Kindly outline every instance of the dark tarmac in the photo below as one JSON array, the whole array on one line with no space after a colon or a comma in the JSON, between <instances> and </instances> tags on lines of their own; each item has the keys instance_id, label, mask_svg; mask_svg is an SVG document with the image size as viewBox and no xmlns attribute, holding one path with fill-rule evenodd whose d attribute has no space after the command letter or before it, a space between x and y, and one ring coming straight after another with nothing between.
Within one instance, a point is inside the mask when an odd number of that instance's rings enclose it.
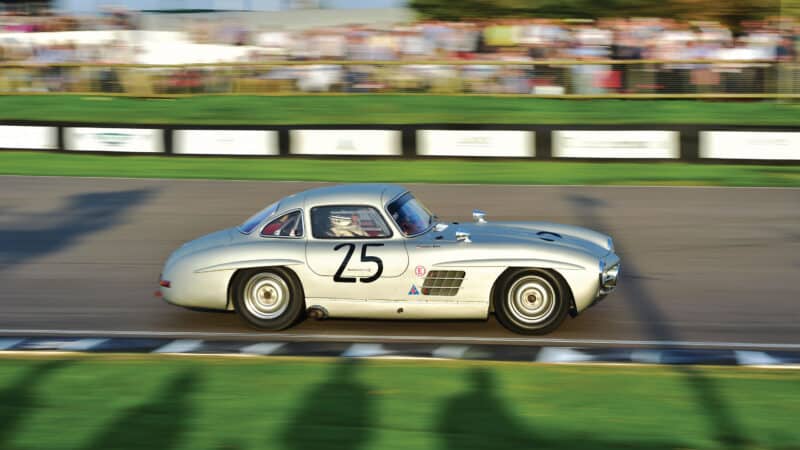
<instances>
[{"instance_id":1,"label":"dark tarmac","mask_svg":"<svg viewBox=\"0 0 800 450\"><path fill-rule=\"evenodd\" d=\"M800 189L647 187L564 187L452 185L407 185L442 220L469 220L472 208L487 210L489 220L542 220L578 224L611 234L624 263L619 288L604 301L576 318L567 320L557 332L542 338L519 336L505 330L492 317L487 321L416 321L308 320L282 333L265 333L249 329L234 313L190 311L170 305L153 296L162 264L171 251L187 240L240 222L265 205L281 197L322 183L29 177L0 177L0 335L149 335L270 340L324 340L513 343L559 343L583 346L613 343L624 345L656 345L663 344L800 349Z\"/></svg>"}]
</instances>

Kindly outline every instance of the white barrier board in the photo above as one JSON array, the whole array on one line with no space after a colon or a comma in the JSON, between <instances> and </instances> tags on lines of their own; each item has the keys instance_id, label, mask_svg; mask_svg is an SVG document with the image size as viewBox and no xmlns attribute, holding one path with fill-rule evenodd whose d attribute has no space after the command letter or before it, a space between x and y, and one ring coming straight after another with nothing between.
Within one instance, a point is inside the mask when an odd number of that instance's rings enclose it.
<instances>
[{"instance_id":1,"label":"white barrier board","mask_svg":"<svg viewBox=\"0 0 800 450\"><path fill-rule=\"evenodd\" d=\"M45 126L28 126L2 125L0 128L0 148L9 149L53 150L57 148L57 128Z\"/></svg>"},{"instance_id":2,"label":"white barrier board","mask_svg":"<svg viewBox=\"0 0 800 450\"><path fill-rule=\"evenodd\" d=\"M306 130L290 130L290 153L298 155L363 156L398 156L402 155L401 142L401 132L394 130L329 130L310 129Z\"/></svg>"},{"instance_id":3,"label":"white barrier board","mask_svg":"<svg viewBox=\"0 0 800 450\"><path fill-rule=\"evenodd\" d=\"M173 152L177 154L229 155L248 155L263 156L279 154L278 139L278 131L254 130L175 130L173 134Z\"/></svg>"},{"instance_id":4,"label":"white barrier board","mask_svg":"<svg viewBox=\"0 0 800 450\"><path fill-rule=\"evenodd\" d=\"M680 157L679 138L679 131L647 131L632 130L626 131L604 130L559 130L553 132L552 143L553 158L601 158L676 159Z\"/></svg>"},{"instance_id":5,"label":"white barrier board","mask_svg":"<svg viewBox=\"0 0 800 450\"><path fill-rule=\"evenodd\" d=\"M140 153L163 153L163 131L159 129L119 128L104 128L70 127L64 129L65 149L71 151L131 152Z\"/></svg>"},{"instance_id":6,"label":"white barrier board","mask_svg":"<svg viewBox=\"0 0 800 450\"><path fill-rule=\"evenodd\" d=\"M422 156L491 157L535 157L535 133L530 131L494 130L417 130L417 155Z\"/></svg>"},{"instance_id":7,"label":"white barrier board","mask_svg":"<svg viewBox=\"0 0 800 450\"><path fill-rule=\"evenodd\" d=\"M699 152L701 158L718 159L786 160L800 160L800 132L760 132L738 131L702 131L700 135L700 148Z\"/></svg>"}]
</instances>

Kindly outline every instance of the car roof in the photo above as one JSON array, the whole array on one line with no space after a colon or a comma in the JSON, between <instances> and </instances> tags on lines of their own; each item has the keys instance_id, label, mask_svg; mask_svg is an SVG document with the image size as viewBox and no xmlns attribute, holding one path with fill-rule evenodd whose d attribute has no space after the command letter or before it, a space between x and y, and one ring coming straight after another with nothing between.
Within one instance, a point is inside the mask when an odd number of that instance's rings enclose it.
<instances>
[{"instance_id":1,"label":"car roof","mask_svg":"<svg viewBox=\"0 0 800 450\"><path fill-rule=\"evenodd\" d=\"M332 205L338 204L343 205L369 205L381 209L389 201L407 191L404 187L398 185L378 183L365 183L363 184L345 184L321 187L308 190L286 197L281 202L280 209L284 210L304 207L309 209L315 206Z\"/></svg>"}]
</instances>

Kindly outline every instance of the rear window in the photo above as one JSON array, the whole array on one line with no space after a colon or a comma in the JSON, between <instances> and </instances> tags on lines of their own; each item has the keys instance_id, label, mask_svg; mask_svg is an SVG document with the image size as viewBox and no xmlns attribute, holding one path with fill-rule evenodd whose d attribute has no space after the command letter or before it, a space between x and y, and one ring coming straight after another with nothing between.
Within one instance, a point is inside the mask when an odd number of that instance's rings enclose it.
<instances>
[{"instance_id":1,"label":"rear window","mask_svg":"<svg viewBox=\"0 0 800 450\"><path fill-rule=\"evenodd\" d=\"M278 208L280 202L275 202L252 216L239 226L238 229L241 233L248 234L252 232L257 226L267 218L274 214Z\"/></svg>"},{"instance_id":2,"label":"rear window","mask_svg":"<svg viewBox=\"0 0 800 450\"><path fill-rule=\"evenodd\" d=\"M297 210L283 215L265 225L260 234L264 237L303 237L303 228L301 211Z\"/></svg>"}]
</instances>

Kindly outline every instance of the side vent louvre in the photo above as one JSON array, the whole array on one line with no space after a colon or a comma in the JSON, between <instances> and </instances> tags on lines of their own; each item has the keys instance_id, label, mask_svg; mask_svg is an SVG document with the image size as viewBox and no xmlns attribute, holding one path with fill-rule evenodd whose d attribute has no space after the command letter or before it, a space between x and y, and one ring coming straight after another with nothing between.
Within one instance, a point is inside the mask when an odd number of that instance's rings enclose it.
<instances>
[{"instance_id":1,"label":"side vent louvre","mask_svg":"<svg viewBox=\"0 0 800 450\"><path fill-rule=\"evenodd\" d=\"M423 283L422 290L422 295L441 296L456 296L465 276L465 271L445 271L435 270L429 272Z\"/></svg>"}]
</instances>

